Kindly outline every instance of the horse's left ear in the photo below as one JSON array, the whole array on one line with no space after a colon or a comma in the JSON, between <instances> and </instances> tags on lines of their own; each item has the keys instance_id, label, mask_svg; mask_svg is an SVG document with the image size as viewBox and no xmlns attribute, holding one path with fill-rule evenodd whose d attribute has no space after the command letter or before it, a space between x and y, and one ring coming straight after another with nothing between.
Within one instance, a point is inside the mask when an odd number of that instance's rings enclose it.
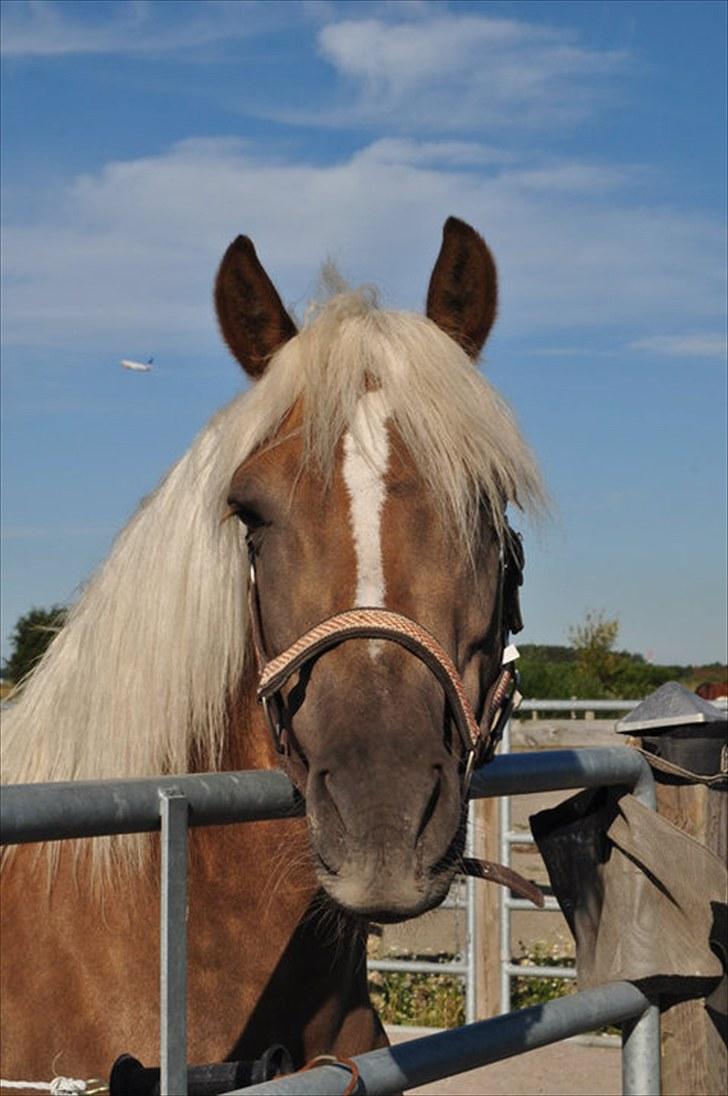
<instances>
[{"instance_id":1,"label":"horse's left ear","mask_svg":"<svg viewBox=\"0 0 728 1096\"><path fill-rule=\"evenodd\" d=\"M449 217L444 226L442 246L434 267L428 290L426 312L427 316L464 348L472 359L477 359L495 318L497 305L497 275L495 263L489 249L480 235L466 223L454 217Z\"/></svg>"},{"instance_id":2,"label":"horse's left ear","mask_svg":"<svg viewBox=\"0 0 728 1096\"><path fill-rule=\"evenodd\" d=\"M278 293L259 260L252 242L247 236L238 236L230 245L224 255L217 275L214 294L217 317L225 341L248 375L256 379L262 375L272 354L297 333L296 327L286 310Z\"/></svg>"}]
</instances>

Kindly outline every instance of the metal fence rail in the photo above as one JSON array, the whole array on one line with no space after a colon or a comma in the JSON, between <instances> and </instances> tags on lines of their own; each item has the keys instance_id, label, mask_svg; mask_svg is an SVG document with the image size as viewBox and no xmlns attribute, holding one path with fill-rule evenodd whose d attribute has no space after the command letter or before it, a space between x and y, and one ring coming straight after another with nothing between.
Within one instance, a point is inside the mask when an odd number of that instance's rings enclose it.
<instances>
[{"instance_id":1,"label":"metal fence rail","mask_svg":"<svg viewBox=\"0 0 728 1096\"><path fill-rule=\"evenodd\" d=\"M0 799L0 843L5 844L160 830L163 850L161 866L162 915L161 919L162 1096L186 1096L186 960L184 920L187 897L185 870L188 827L288 817L303 813L303 803L284 774L268 771L187 775L154 779L6 786ZM446 1034L448 1039L461 1034L462 1043L448 1041L448 1047L462 1047L439 1077L529 1049L602 1024L639 1016L624 1043L625 1094L659 1095L659 1011L632 986L625 983L621 992L610 986L549 1004ZM645 804L654 808L654 783L650 768L638 753L619 748L542 752L498 757L474 775L470 793L474 798L619 784L629 787ZM370 1089L366 1092L398 1092L403 1088L402 1074L396 1071ZM407 1060L403 1046L389 1050L393 1063ZM483 1057L482 1036L471 1033L486 1030L492 1043ZM295 1088L295 1092L342 1092L345 1082L339 1089ZM446 1036L435 1035L424 1041L441 1040ZM421 1076L413 1063L413 1077ZM422 1050L427 1061L431 1050Z\"/></svg>"},{"instance_id":2,"label":"metal fence rail","mask_svg":"<svg viewBox=\"0 0 728 1096\"><path fill-rule=\"evenodd\" d=\"M361 1086L355 1091L379 1096L406 1091L415 1086L437 1081L451 1075L496 1062L586 1031L601 1023L625 1023L643 1013L651 1003L631 982L617 982L516 1012L354 1057L361 1079ZM341 1066L327 1065L312 1070L230 1092L224 1096L341 1096L351 1078L349 1071ZM630 1076L624 1076L624 1091L635 1094L659 1094L659 1047L656 1055L647 1055L629 1063Z\"/></svg>"},{"instance_id":3,"label":"metal fence rail","mask_svg":"<svg viewBox=\"0 0 728 1096\"><path fill-rule=\"evenodd\" d=\"M190 826L216 825L291 817L304 814L304 803L284 774L277 771L260 770L158 777L132 780L63 782L44 784L5 785L0 796L0 844L14 844L159 830L161 826L160 806L163 795L177 794L185 796L189 809L188 822Z\"/></svg>"}]
</instances>

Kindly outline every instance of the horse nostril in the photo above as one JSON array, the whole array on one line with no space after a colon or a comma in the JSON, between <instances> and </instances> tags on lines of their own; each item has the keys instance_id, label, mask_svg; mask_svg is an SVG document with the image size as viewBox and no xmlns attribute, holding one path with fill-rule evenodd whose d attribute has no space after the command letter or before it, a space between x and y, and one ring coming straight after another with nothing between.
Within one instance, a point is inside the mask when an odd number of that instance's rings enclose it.
<instances>
[{"instance_id":1,"label":"horse nostril","mask_svg":"<svg viewBox=\"0 0 728 1096\"><path fill-rule=\"evenodd\" d=\"M315 857L319 864L329 876L336 876L339 874L339 870L331 866L324 858L318 850L314 850Z\"/></svg>"},{"instance_id":2,"label":"horse nostril","mask_svg":"<svg viewBox=\"0 0 728 1096\"><path fill-rule=\"evenodd\" d=\"M415 838L415 847L419 841L434 813L440 796L442 784L442 770L440 766L434 766L435 772L435 781L434 786L427 803Z\"/></svg>"},{"instance_id":3,"label":"horse nostril","mask_svg":"<svg viewBox=\"0 0 728 1096\"><path fill-rule=\"evenodd\" d=\"M333 820L341 829L342 834L347 830L337 801L333 785L334 783L330 770L320 770L315 776L318 787L320 797L327 810L333 814Z\"/></svg>"}]
</instances>

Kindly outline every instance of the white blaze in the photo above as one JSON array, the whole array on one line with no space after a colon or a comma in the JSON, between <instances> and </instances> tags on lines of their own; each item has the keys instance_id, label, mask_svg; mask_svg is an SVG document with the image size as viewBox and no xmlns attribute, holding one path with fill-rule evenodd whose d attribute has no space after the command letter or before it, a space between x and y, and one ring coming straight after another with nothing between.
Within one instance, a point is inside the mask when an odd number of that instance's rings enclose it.
<instances>
[{"instance_id":1,"label":"white blaze","mask_svg":"<svg viewBox=\"0 0 728 1096\"><path fill-rule=\"evenodd\" d=\"M350 498L350 510L357 569L355 606L384 606L385 586L381 545L381 519L386 490L384 481L389 455L389 444L386 424L387 410L381 391L377 390L367 393L359 399L351 429L344 435L344 453L343 474ZM372 643L372 653L380 645Z\"/></svg>"}]
</instances>

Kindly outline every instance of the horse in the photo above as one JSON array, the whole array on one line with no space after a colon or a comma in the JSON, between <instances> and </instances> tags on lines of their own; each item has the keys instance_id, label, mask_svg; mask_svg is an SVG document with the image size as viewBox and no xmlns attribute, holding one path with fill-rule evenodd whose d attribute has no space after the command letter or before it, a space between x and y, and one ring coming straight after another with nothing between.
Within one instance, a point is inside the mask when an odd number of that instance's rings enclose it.
<instances>
[{"instance_id":1,"label":"horse","mask_svg":"<svg viewBox=\"0 0 728 1096\"><path fill-rule=\"evenodd\" d=\"M706 681L696 686L695 693L703 699L712 701L726 697L728 697L728 682L724 681Z\"/></svg>"},{"instance_id":2,"label":"horse","mask_svg":"<svg viewBox=\"0 0 728 1096\"><path fill-rule=\"evenodd\" d=\"M539 471L508 407L475 366L497 311L497 274L490 250L474 228L453 217L447 220L429 285L425 315L383 310L374 290L335 286L299 330L247 237L237 236L223 256L213 291L221 334L252 384L217 414L131 519L5 717L3 772L6 782L89 780L282 766L305 798L306 818L191 830L189 860L189 1062L254 1059L273 1042L287 1046L297 1067L321 1053L349 1056L386 1044L386 1035L367 994L366 924L405 920L436 906L446 895L462 855L468 772L485 754L467 735L492 715L509 624L517 627L517 547L505 508L538 509L545 498ZM102 1078L122 1050L150 1064L158 1060L158 847L152 834L15 847L3 862L2 1077L41 1081L56 1075Z\"/></svg>"}]
</instances>

